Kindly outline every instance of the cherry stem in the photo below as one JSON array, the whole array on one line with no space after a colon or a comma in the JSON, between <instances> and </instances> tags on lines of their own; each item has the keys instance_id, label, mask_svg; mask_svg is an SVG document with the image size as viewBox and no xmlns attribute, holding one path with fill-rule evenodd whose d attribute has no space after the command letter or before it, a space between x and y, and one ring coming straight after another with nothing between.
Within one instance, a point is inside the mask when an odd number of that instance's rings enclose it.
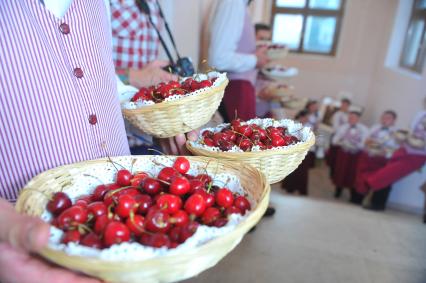
<instances>
[{"instance_id":1,"label":"cherry stem","mask_svg":"<svg viewBox=\"0 0 426 283\"><path fill-rule=\"evenodd\" d=\"M88 177L94 178L95 179L101 183L102 185L104 183L100 178L89 174L83 174L83 176Z\"/></svg>"},{"instance_id":2,"label":"cherry stem","mask_svg":"<svg viewBox=\"0 0 426 283\"><path fill-rule=\"evenodd\" d=\"M161 155L166 155L164 153L156 149L152 148L148 148L149 151L152 151L160 154Z\"/></svg>"},{"instance_id":3,"label":"cherry stem","mask_svg":"<svg viewBox=\"0 0 426 283\"><path fill-rule=\"evenodd\" d=\"M84 224L78 224L77 228L79 232L80 232L80 228L81 230L82 231L88 232L90 233L94 231L86 225ZM83 234L83 233L79 233L82 234Z\"/></svg>"}]
</instances>

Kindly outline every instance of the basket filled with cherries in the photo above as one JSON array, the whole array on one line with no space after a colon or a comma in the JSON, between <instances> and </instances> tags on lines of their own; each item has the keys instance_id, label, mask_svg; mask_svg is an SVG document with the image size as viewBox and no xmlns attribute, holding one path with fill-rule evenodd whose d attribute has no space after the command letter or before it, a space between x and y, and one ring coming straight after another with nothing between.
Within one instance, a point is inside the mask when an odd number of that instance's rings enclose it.
<instances>
[{"instance_id":1,"label":"basket filled with cherries","mask_svg":"<svg viewBox=\"0 0 426 283\"><path fill-rule=\"evenodd\" d=\"M236 119L229 124L224 124L220 125L215 128L207 128L202 130L197 140L192 142L187 142L187 147L194 155L212 157L220 159L237 161L254 166L263 173L271 184L281 181L289 174L296 169L305 157L309 149L315 142L315 136L309 127L305 127L301 124L287 119L282 120L266 119L254 119L247 121L243 121Z\"/></svg>"},{"instance_id":2,"label":"basket filled with cherries","mask_svg":"<svg viewBox=\"0 0 426 283\"><path fill-rule=\"evenodd\" d=\"M228 84L228 80L225 73L214 72L210 72L206 74L197 74L192 77L182 78L177 81L173 81L139 89L136 93L124 100L121 104L122 110L125 117L130 123L142 131L155 137L164 138L175 136L178 134L185 133L200 127L209 121L217 109L223 97L225 88Z\"/></svg>"},{"instance_id":3,"label":"basket filled with cherries","mask_svg":"<svg viewBox=\"0 0 426 283\"><path fill-rule=\"evenodd\" d=\"M29 182L21 193L16 206L19 212L39 217L51 224L49 244L41 253L43 257L56 264L111 282L173 282L191 277L214 265L240 242L245 233L259 221L268 204L270 187L263 175L254 167L201 157L142 156L125 156L115 158L90 161L60 167L42 173Z\"/></svg>"}]
</instances>

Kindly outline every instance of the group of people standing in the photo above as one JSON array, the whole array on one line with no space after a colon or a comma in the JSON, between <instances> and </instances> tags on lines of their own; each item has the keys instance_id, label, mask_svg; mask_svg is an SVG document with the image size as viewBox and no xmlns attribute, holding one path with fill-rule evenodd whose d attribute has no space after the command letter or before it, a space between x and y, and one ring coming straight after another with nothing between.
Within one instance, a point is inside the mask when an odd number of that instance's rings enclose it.
<instances>
[{"instance_id":1,"label":"group of people standing","mask_svg":"<svg viewBox=\"0 0 426 283\"><path fill-rule=\"evenodd\" d=\"M426 110L420 111L414 118L409 132L398 130L395 126L397 115L395 111L389 110L383 112L378 123L368 127L360 122L361 111L350 111L351 103L350 99L341 99L339 110L334 113L331 119L333 131L329 148L326 155L326 162L329 167L330 177L335 187L334 197L340 199L343 189L347 188L350 192L350 202L357 204L362 204L364 208L380 211L385 209L392 184L424 166L426 161ZM313 167L315 159L314 151L310 151L302 163L283 183L283 188L290 192L298 191L303 195L308 194L308 170ZM319 123L318 106L316 101L310 101L304 110L300 111L296 118L302 123L316 130Z\"/></svg>"}]
</instances>

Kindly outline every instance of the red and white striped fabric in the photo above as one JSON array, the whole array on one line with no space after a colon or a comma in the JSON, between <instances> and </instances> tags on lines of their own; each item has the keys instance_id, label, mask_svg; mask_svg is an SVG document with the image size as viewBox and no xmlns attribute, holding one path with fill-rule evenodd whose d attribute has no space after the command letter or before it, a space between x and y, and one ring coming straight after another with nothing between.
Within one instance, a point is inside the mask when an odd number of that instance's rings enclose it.
<instances>
[{"instance_id":1,"label":"red and white striped fabric","mask_svg":"<svg viewBox=\"0 0 426 283\"><path fill-rule=\"evenodd\" d=\"M136 5L134 0L111 0L111 22L113 38L113 58L117 69L130 69L128 68L141 69L145 65L153 60L157 59L159 51L159 39L155 31L151 25L147 16L140 11ZM160 29L160 20L158 8L154 0L146 0L151 12L151 16L155 25Z\"/></svg>"},{"instance_id":2,"label":"red and white striped fabric","mask_svg":"<svg viewBox=\"0 0 426 283\"><path fill-rule=\"evenodd\" d=\"M0 151L0 196L11 201L15 201L19 190L27 181L42 171L64 164L103 157L107 154L112 156L129 154L129 150L117 92L116 78L112 58L110 28L106 7L103 0L74 0L63 18L57 18L38 0L21 0L17 1L0 1L0 63L0 132L1 136Z\"/></svg>"}]
</instances>

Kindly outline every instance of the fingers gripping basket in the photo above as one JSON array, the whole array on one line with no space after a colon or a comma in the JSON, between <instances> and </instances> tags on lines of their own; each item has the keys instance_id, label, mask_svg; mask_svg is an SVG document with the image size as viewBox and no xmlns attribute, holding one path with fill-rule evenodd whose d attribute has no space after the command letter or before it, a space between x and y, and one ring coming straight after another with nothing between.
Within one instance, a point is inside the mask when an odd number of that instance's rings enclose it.
<instances>
[{"instance_id":1,"label":"fingers gripping basket","mask_svg":"<svg viewBox=\"0 0 426 283\"><path fill-rule=\"evenodd\" d=\"M253 167L225 161L216 161L208 162L209 158L201 157L187 157L192 162L201 162L207 165L207 170L212 176L215 172L232 174L238 177L244 189L249 195L254 203L250 214L232 230L228 233L213 239L197 247L180 251L172 255L167 254L144 260L124 260L117 261L86 257L69 255L63 251L48 247L41 251L41 255L50 261L67 268L100 278L108 282L127 282L131 283L142 282L173 282L192 277L213 266L234 248L241 240L245 233L249 231L261 218L267 207L269 199L270 187L263 175ZM66 191L71 188L74 179L94 166L108 162L104 159L75 164L61 167L42 173L29 182L22 192L17 202L16 207L19 212L39 217L44 211L47 201L46 197L35 190L48 194L62 190ZM131 157L119 157L122 158L133 158L141 162L147 162L152 156L143 156Z\"/></svg>"},{"instance_id":2,"label":"fingers gripping basket","mask_svg":"<svg viewBox=\"0 0 426 283\"><path fill-rule=\"evenodd\" d=\"M122 110L125 117L130 123L142 131L153 136L160 138L165 138L175 136L179 134L185 133L207 124L218 108L223 97L225 88L229 81L225 79L219 85L208 88L204 90L198 90L203 93L197 95L184 97L178 100L164 102L135 109L124 109Z\"/></svg>"},{"instance_id":3,"label":"fingers gripping basket","mask_svg":"<svg viewBox=\"0 0 426 283\"><path fill-rule=\"evenodd\" d=\"M214 151L194 146L191 142L187 142L186 146L191 153L198 156L202 156L211 157L223 160L236 161L253 166L262 172L266 177L270 184L276 183L282 180L297 168L303 160L308 152L311 146L313 146L315 142L315 135L310 131L307 139L294 145L289 146L281 149L247 152L223 152Z\"/></svg>"}]
</instances>

